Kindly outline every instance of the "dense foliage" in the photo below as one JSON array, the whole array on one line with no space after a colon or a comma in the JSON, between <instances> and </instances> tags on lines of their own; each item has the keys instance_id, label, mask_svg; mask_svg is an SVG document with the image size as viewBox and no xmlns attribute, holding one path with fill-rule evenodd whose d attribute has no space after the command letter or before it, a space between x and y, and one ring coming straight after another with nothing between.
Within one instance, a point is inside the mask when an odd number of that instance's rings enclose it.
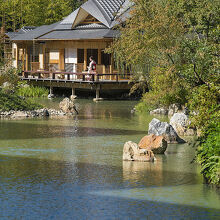
<instances>
[{"instance_id":1,"label":"dense foliage","mask_svg":"<svg viewBox=\"0 0 220 220\"><path fill-rule=\"evenodd\" d=\"M5 91L0 90L0 111L20 110L33 110L37 109L42 108L42 106L36 103L31 100L27 99L25 99L15 94L9 93L3 92Z\"/></svg>"},{"instance_id":2,"label":"dense foliage","mask_svg":"<svg viewBox=\"0 0 220 220\"><path fill-rule=\"evenodd\" d=\"M0 0L0 26L5 26L7 31L14 31L24 26L38 26L46 24L50 24L61 20L79 6L83 1L79 0L46 0L48 1L42 0Z\"/></svg>"},{"instance_id":3,"label":"dense foliage","mask_svg":"<svg viewBox=\"0 0 220 220\"><path fill-rule=\"evenodd\" d=\"M24 97L40 97L48 95L48 90L44 88L32 87L30 87L24 83L19 81L19 79L18 75L19 69L11 68L12 67L7 67L3 70L5 71L0 72L0 110L2 111L19 110L33 110L39 108L43 107L42 106L29 99L25 99Z\"/></svg>"},{"instance_id":4,"label":"dense foliage","mask_svg":"<svg viewBox=\"0 0 220 220\"><path fill-rule=\"evenodd\" d=\"M121 36L114 43L110 50L115 52L118 63L124 65L125 62L131 68L135 74L134 81L140 79L145 79L145 83L148 87L150 91L143 95L142 101L137 108L138 110L149 109L161 106L167 106L174 103L186 104L190 109L192 114L191 118L195 126L202 130L202 134L198 156L204 175L208 178L211 183L219 183L219 153L218 149L219 136L215 136L218 131L211 129L213 116L216 122L219 127L219 110L220 94L219 90L220 76L219 59L220 43L220 1L214 0L133 0L134 4L130 19L127 20L123 26L119 27L121 31ZM214 137L218 139L216 142L211 140ZM206 165L211 162L212 166ZM206 159L211 157L212 161Z\"/></svg>"}]
</instances>

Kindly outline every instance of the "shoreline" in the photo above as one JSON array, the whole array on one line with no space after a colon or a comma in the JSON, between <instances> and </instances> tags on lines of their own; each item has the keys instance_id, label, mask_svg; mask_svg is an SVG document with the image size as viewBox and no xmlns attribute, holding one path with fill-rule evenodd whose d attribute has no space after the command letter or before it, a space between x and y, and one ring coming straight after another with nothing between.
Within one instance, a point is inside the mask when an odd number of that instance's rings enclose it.
<instances>
[{"instance_id":1,"label":"shoreline","mask_svg":"<svg viewBox=\"0 0 220 220\"><path fill-rule=\"evenodd\" d=\"M3 119L18 119L35 118L39 118L55 116L58 117L70 116L74 116L76 114L72 113L66 113L60 110L44 108L40 109L27 111L17 110L19 111L14 110L6 111L0 111L0 120Z\"/></svg>"}]
</instances>

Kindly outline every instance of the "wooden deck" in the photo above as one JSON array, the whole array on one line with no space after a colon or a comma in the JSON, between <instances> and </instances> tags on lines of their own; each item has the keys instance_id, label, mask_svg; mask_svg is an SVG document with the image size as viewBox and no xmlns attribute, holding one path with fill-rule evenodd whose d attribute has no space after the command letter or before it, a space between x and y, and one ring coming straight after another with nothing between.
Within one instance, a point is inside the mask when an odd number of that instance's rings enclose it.
<instances>
[{"instance_id":1,"label":"wooden deck","mask_svg":"<svg viewBox=\"0 0 220 220\"><path fill-rule=\"evenodd\" d=\"M130 80L132 74L107 74L85 73L59 72L38 71L23 71L19 79L26 81L31 84L37 86L42 86L50 88L50 93L53 94L53 88L57 87L64 88L72 88L72 94L75 95L75 90L92 90L96 91L96 98L99 98L100 91L110 91L117 90L123 92L129 91L131 87Z\"/></svg>"}]
</instances>

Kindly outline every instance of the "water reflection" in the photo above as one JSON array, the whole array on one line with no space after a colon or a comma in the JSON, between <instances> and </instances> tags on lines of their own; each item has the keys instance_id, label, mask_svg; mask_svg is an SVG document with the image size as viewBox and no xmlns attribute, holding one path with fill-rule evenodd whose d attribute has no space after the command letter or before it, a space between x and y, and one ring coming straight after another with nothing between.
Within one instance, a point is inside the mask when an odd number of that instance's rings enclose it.
<instances>
[{"instance_id":1,"label":"water reflection","mask_svg":"<svg viewBox=\"0 0 220 220\"><path fill-rule=\"evenodd\" d=\"M124 142L129 140L137 142L147 133L147 125L153 116L145 115L130 115L130 109L136 104L132 102L111 102L95 103L84 100L79 100L81 107L80 115L75 118L52 119L46 120L37 119L0 121L0 219L139 219L216 219L220 216L218 192L202 184L202 178L196 165L191 163L195 151L187 145L169 145L166 155L157 156L156 163L147 163L122 161L122 150Z\"/></svg>"}]
</instances>

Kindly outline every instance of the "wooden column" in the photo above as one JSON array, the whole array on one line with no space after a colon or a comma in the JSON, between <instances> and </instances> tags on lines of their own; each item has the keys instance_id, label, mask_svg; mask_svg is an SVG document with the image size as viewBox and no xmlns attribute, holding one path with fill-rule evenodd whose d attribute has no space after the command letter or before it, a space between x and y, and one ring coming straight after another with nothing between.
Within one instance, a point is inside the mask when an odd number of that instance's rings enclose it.
<instances>
[{"instance_id":1,"label":"wooden column","mask_svg":"<svg viewBox=\"0 0 220 220\"><path fill-rule=\"evenodd\" d=\"M22 69L24 72L25 68L25 50L23 46L22 51Z\"/></svg>"},{"instance_id":2,"label":"wooden column","mask_svg":"<svg viewBox=\"0 0 220 220\"><path fill-rule=\"evenodd\" d=\"M24 66L26 66L25 70L28 71L28 47L26 45L25 51L26 61L26 65Z\"/></svg>"},{"instance_id":3,"label":"wooden column","mask_svg":"<svg viewBox=\"0 0 220 220\"><path fill-rule=\"evenodd\" d=\"M75 96L76 92L75 94L75 89L76 88L72 87L72 95Z\"/></svg>"},{"instance_id":4,"label":"wooden column","mask_svg":"<svg viewBox=\"0 0 220 220\"><path fill-rule=\"evenodd\" d=\"M44 69L44 59L43 50L43 46L44 45L40 44L39 49L39 69L42 70Z\"/></svg>"},{"instance_id":5,"label":"wooden column","mask_svg":"<svg viewBox=\"0 0 220 220\"><path fill-rule=\"evenodd\" d=\"M65 57L64 59L65 55L65 49L60 49L59 52L59 70L64 71L65 69L65 59L64 61Z\"/></svg>"},{"instance_id":6,"label":"wooden column","mask_svg":"<svg viewBox=\"0 0 220 220\"><path fill-rule=\"evenodd\" d=\"M84 72L87 68L87 49L84 48Z\"/></svg>"},{"instance_id":7,"label":"wooden column","mask_svg":"<svg viewBox=\"0 0 220 220\"><path fill-rule=\"evenodd\" d=\"M100 65L101 63L101 49L98 49L98 63L96 63Z\"/></svg>"},{"instance_id":8,"label":"wooden column","mask_svg":"<svg viewBox=\"0 0 220 220\"><path fill-rule=\"evenodd\" d=\"M97 88L96 91L96 99L99 99L100 97L100 88Z\"/></svg>"},{"instance_id":9,"label":"wooden column","mask_svg":"<svg viewBox=\"0 0 220 220\"><path fill-rule=\"evenodd\" d=\"M17 44L16 53L16 68L18 68L18 64L19 56L19 48L17 43L16 46Z\"/></svg>"},{"instance_id":10,"label":"wooden column","mask_svg":"<svg viewBox=\"0 0 220 220\"><path fill-rule=\"evenodd\" d=\"M114 65L113 54L111 54L111 61L110 70L110 74L114 74L113 73ZM114 77L111 75L110 77L111 81Z\"/></svg>"}]
</instances>

